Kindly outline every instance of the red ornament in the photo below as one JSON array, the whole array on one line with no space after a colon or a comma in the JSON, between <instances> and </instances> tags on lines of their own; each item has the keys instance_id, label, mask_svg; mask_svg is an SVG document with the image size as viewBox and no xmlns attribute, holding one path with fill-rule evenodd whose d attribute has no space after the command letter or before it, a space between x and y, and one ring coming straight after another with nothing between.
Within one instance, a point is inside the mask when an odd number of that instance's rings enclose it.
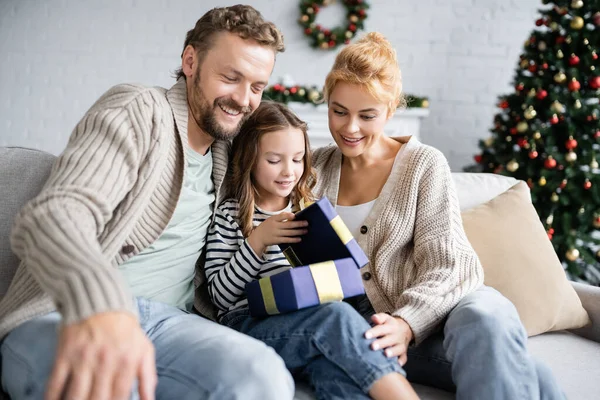
<instances>
[{"instance_id":1,"label":"red ornament","mask_svg":"<svg viewBox=\"0 0 600 400\"><path fill-rule=\"evenodd\" d=\"M350 43L350 41L351 40L347 39L345 40L344 41L344 42L346 45Z\"/></svg>"},{"instance_id":2,"label":"red ornament","mask_svg":"<svg viewBox=\"0 0 600 400\"><path fill-rule=\"evenodd\" d=\"M549 228L548 231L549 234L553 235L555 232L554 228Z\"/></svg>"},{"instance_id":3,"label":"red ornament","mask_svg":"<svg viewBox=\"0 0 600 400\"><path fill-rule=\"evenodd\" d=\"M580 58L574 54L570 57L569 62L569 64L572 66L579 64L580 60Z\"/></svg>"},{"instance_id":4,"label":"red ornament","mask_svg":"<svg viewBox=\"0 0 600 400\"><path fill-rule=\"evenodd\" d=\"M527 146L528 142L525 138L522 138L518 139L517 143L520 148L523 148Z\"/></svg>"},{"instance_id":5,"label":"red ornament","mask_svg":"<svg viewBox=\"0 0 600 400\"><path fill-rule=\"evenodd\" d=\"M549 68L549 65L547 63L543 63L542 66L543 69L545 70Z\"/></svg>"},{"instance_id":6,"label":"red ornament","mask_svg":"<svg viewBox=\"0 0 600 400\"><path fill-rule=\"evenodd\" d=\"M553 235L549 233L548 232L548 236L549 240L552 240L553 239Z\"/></svg>"},{"instance_id":7,"label":"red ornament","mask_svg":"<svg viewBox=\"0 0 600 400\"><path fill-rule=\"evenodd\" d=\"M516 85L515 88L518 91L522 91L524 89L524 85L521 83L520 83Z\"/></svg>"},{"instance_id":8,"label":"red ornament","mask_svg":"<svg viewBox=\"0 0 600 400\"><path fill-rule=\"evenodd\" d=\"M330 40L328 44L329 44L329 47L334 47L336 43L334 40Z\"/></svg>"},{"instance_id":9,"label":"red ornament","mask_svg":"<svg viewBox=\"0 0 600 400\"><path fill-rule=\"evenodd\" d=\"M348 28L350 31L355 32L357 28L355 24L350 24Z\"/></svg>"},{"instance_id":10,"label":"red ornament","mask_svg":"<svg viewBox=\"0 0 600 400\"><path fill-rule=\"evenodd\" d=\"M595 76L597 77L594 77L589 80L589 84L592 89L599 89L600 87L600 76Z\"/></svg>"},{"instance_id":11,"label":"red ornament","mask_svg":"<svg viewBox=\"0 0 600 400\"><path fill-rule=\"evenodd\" d=\"M328 29L325 29L323 32L323 33L325 36L329 36L331 33L332 32Z\"/></svg>"},{"instance_id":12,"label":"red ornament","mask_svg":"<svg viewBox=\"0 0 600 400\"><path fill-rule=\"evenodd\" d=\"M293 87L289 89L290 93L293 94L297 93L298 89L297 87Z\"/></svg>"},{"instance_id":13,"label":"red ornament","mask_svg":"<svg viewBox=\"0 0 600 400\"><path fill-rule=\"evenodd\" d=\"M537 70L537 65L533 64L529 66L528 69L531 73L535 73Z\"/></svg>"},{"instance_id":14,"label":"red ornament","mask_svg":"<svg viewBox=\"0 0 600 400\"><path fill-rule=\"evenodd\" d=\"M600 26L600 12L596 12L593 16L593 21L596 26Z\"/></svg>"},{"instance_id":15,"label":"red ornament","mask_svg":"<svg viewBox=\"0 0 600 400\"><path fill-rule=\"evenodd\" d=\"M509 105L508 101L504 100L500 102L498 106L502 109L506 109L510 106Z\"/></svg>"},{"instance_id":16,"label":"red ornament","mask_svg":"<svg viewBox=\"0 0 600 400\"><path fill-rule=\"evenodd\" d=\"M308 35L312 33L312 29L310 28L306 28L304 32L305 32L306 35Z\"/></svg>"},{"instance_id":17,"label":"red ornament","mask_svg":"<svg viewBox=\"0 0 600 400\"><path fill-rule=\"evenodd\" d=\"M550 169L552 169L556 167L557 163L555 159L550 156L550 157L547 158L544 163L545 168Z\"/></svg>"},{"instance_id":18,"label":"red ornament","mask_svg":"<svg viewBox=\"0 0 600 400\"><path fill-rule=\"evenodd\" d=\"M275 91L283 91L283 89L282 85L278 84L275 84L273 87Z\"/></svg>"},{"instance_id":19,"label":"red ornament","mask_svg":"<svg viewBox=\"0 0 600 400\"><path fill-rule=\"evenodd\" d=\"M313 3L312 7L314 11L315 14L319 12L320 9L318 5L314 4Z\"/></svg>"},{"instance_id":20,"label":"red ornament","mask_svg":"<svg viewBox=\"0 0 600 400\"><path fill-rule=\"evenodd\" d=\"M518 132L516 128L517 127L511 127L509 131L511 135L516 135Z\"/></svg>"},{"instance_id":21,"label":"red ornament","mask_svg":"<svg viewBox=\"0 0 600 400\"><path fill-rule=\"evenodd\" d=\"M568 87L568 89L573 92L577 91L581 88L581 84L574 78L569 82Z\"/></svg>"},{"instance_id":22,"label":"red ornament","mask_svg":"<svg viewBox=\"0 0 600 400\"><path fill-rule=\"evenodd\" d=\"M594 134L594 138L598 139L599 137L600 139L600 130L596 131Z\"/></svg>"},{"instance_id":23,"label":"red ornament","mask_svg":"<svg viewBox=\"0 0 600 400\"><path fill-rule=\"evenodd\" d=\"M550 122L552 124L557 124L559 123L559 119L557 115L555 114L551 117Z\"/></svg>"},{"instance_id":24,"label":"red ornament","mask_svg":"<svg viewBox=\"0 0 600 400\"><path fill-rule=\"evenodd\" d=\"M565 144L566 149L571 150L572 150L576 148L578 144L576 140L572 138L571 138L567 140Z\"/></svg>"},{"instance_id":25,"label":"red ornament","mask_svg":"<svg viewBox=\"0 0 600 400\"><path fill-rule=\"evenodd\" d=\"M474 161L479 164L480 162L481 164L482 159L482 155L479 154L474 156Z\"/></svg>"},{"instance_id":26,"label":"red ornament","mask_svg":"<svg viewBox=\"0 0 600 400\"><path fill-rule=\"evenodd\" d=\"M567 184L567 180L565 179L564 178L561 182L560 186L559 184L560 189L564 189L565 188Z\"/></svg>"},{"instance_id":27,"label":"red ornament","mask_svg":"<svg viewBox=\"0 0 600 400\"><path fill-rule=\"evenodd\" d=\"M544 19L542 18L538 19L537 19L535 23L535 25L539 27L540 26L544 25Z\"/></svg>"},{"instance_id":28,"label":"red ornament","mask_svg":"<svg viewBox=\"0 0 600 400\"><path fill-rule=\"evenodd\" d=\"M564 36L558 36L556 39L556 43L559 44L560 44L564 43L566 39L565 38Z\"/></svg>"},{"instance_id":29,"label":"red ornament","mask_svg":"<svg viewBox=\"0 0 600 400\"><path fill-rule=\"evenodd\" d=\"M598 54L596 52L592 52L592 58L593 60L597 60L598 58Z\"/></svg>"},{"instance_id":30,"label":"red ornament","mask_svg":"<svg viewBox=\"0 0 600 400\"><path fill-rule=\"evenodd\" d=\"M542 89L537 92L536 97L538 100L542 100L547 97L548 93L546 90Z\"/></svg>"},{"instance_id":31,"label":"red ornament","mask_svg":"<svg viewBox=\"0 0 600 400\"><path fill-rule=\"evenodd\" d=\"M585 190L588 190L592 187L592 183L588 180L586 178L586 180L583 185L583 186Z\"/></svg>"},{"instance_id":32,"label":"red ornament","mask_svg":"<svg viewBox=\"0 0 600 400\"><path fill-rule=\"evenodd\" d=\"M358 10L360 11L358 12L360 17L363 18L366 16L366 13L364 9L360 9L362 10Z\"/></svg>"},{"instance_id":33,"label":"red ornament","mask_svg":"<svg viewBox=\"0 0 600 400\"><path fill-rule=\"evenodd\" d=\"M530 159L534 159L538 157L538 152L535 150L533 150L529 152L529 157Z\"/></svg>"}]
</instances>

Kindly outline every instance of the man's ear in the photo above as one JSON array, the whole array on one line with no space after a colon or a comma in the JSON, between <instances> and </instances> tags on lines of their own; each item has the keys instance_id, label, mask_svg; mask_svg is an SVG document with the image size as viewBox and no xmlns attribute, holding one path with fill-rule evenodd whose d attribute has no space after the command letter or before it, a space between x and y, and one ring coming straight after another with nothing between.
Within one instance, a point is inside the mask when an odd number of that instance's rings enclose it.
<instances>
[{"instance_id":1,"label":"man's ear","mask_svg":"<svg viewBox=\"0 0 600 400\"><path fill-rule=\"evenodd\" d=\"M195 69L197 61L197 56L196 51L192 45L187 45L183 52L182 57L182 70L186 78L190 78L192 75Z\"/></svg>"}]
</instances>

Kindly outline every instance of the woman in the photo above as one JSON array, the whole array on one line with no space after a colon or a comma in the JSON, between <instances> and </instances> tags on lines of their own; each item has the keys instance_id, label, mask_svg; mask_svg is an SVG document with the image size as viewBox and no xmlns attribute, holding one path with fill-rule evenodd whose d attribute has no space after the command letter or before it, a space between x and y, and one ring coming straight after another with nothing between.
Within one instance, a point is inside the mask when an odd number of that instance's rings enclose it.
<instances>
[{"instance_id":1,"label":"woman","mask_svg":"<svg viewBox=\"0 0 600 400\"><path fill-rule=\"evenodd\" d=\"M318 149L313 158L318 178L314 191L317 196L328 196L371 261L362 271L367 295L351 303L374 325L366 334L366 338L376 338L371 348L381 349L404 365L409 380L451 390L456 386L457 398L482 399L515 399L564 398L549 370L531 358L526 349L526 334L513 305L496 290L483 286L483 269L464 232L459 207L447 161L440 152L411 138L391 138L384 135L384 126L401 102L401 76L394 49L380 33L370 33L361 40L344 48L338 55L325 83L324 95L329 107L329 127L336 145Z\"/></svg>"}]
</instances>

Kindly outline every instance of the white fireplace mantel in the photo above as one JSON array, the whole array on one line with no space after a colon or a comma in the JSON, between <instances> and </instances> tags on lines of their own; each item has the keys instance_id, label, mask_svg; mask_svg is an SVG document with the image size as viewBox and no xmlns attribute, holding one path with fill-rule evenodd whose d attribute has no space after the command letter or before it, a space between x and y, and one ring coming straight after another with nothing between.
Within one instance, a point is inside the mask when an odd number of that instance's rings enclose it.
<instances>
[{"instance_id":1,"label":"white fireplace mantel","mask_svg":"<svg viewBox=\"0 0 600 400\"><path fill-rule=\"evenodd\" d=\"M327 105L323 104L318 106L306 103L293 103L288 103L288 107L296 113L298 117L307 123L309 136L311 143L311 147L315 148L323 146L333 142L328 127L328 110ZM425 108L409 108L396 112L386 125L385 130L385 134L389 136L414 136L420 140L420 126L423 119L429 115L429 109Z\"/></svg>"}]
</instances>

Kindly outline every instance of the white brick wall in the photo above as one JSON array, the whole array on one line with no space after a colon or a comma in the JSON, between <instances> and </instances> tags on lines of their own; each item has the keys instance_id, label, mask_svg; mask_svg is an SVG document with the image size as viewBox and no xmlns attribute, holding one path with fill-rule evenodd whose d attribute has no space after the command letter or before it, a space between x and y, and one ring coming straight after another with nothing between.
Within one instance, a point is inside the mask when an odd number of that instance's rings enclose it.
<instances>
[{"instance_id":1,"label":"white brick wall","mask_svg":"<svg viewBox=\"0 0 600 400\"><path fill-rule=\"evenodd\" d=\"M171 72L177 68L185 33L205 11L212 7L233 4L238 1L158 0L0 0L0 145L17 145L34 147L57 153L63 148L73 127L98 96L111 86L123 82L137 82L168 87L173 83ZM372 9L366 23L368 30L378 30L387 36L397 49L407 92L431 97L431 115L423 124L422 140L443 150L455 171L471 162L478 138L486 137L492 121L496 96L508 90L522 45L534 25L541 0L371 0ZM287 51L278 58L273 81L288 73L297 83L321 85L336 53L312 50L297 23L299 2L295 0L248 0L282 29L286 39ZM337 4L324 9L318 20L324 25L338 25L343 6Z\"/></svg>"}]
</instances>

